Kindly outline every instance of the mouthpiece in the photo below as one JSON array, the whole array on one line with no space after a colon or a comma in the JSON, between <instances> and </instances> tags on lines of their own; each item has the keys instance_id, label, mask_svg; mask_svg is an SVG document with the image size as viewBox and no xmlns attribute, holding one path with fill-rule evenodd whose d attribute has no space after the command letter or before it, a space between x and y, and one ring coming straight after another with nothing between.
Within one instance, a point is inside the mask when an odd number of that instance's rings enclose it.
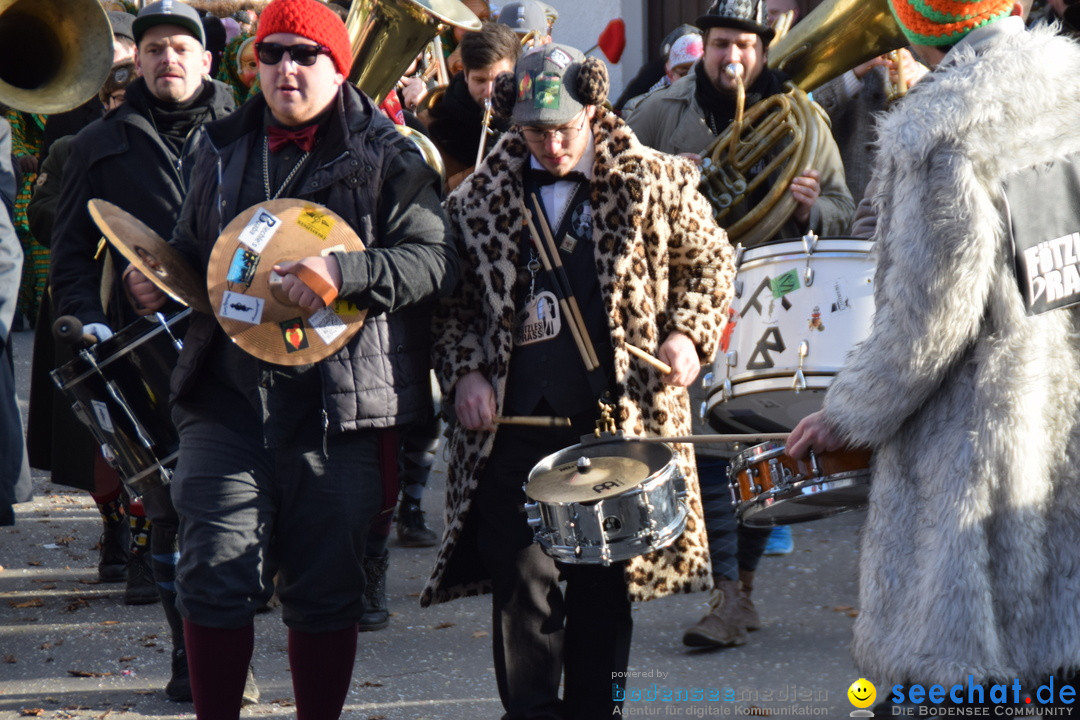
<instances>
[{"instance_id":1,"label":"mouthpiece","mask_svg":"<svg viewBox=\"0 0 1080 720\"><path fill-rule=\"evenodd\" d=\"M725 72L728 76L733 77L740 77L743 72L743 67L741 63L731 63L725 66Z\"/></svg>"}]
</instances>

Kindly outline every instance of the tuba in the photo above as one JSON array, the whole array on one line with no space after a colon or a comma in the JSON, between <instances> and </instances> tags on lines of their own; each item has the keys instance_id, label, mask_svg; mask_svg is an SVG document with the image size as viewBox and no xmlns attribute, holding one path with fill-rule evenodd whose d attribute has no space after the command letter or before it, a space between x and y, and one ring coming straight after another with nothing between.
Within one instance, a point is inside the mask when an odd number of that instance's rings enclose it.
<instances>
[{"instance_id":1,"label":"tuba","mask_svg":"<svg viewBox=\"0 0 1080 720\"><path fill-rule=\"evenodd\" d=\"M378 104L382 102L424 47L449 25L473 31L481 30L480 19L459 0L354 0L346 20L346 25L351 42L353 63L348 80Z\"/></svg>"},{"instance_id":2,"label":"tuba","mask_svg":"<svg viewBox=\"0 0 1080 720\"><path fill-rule=\"evenodd\" d=\"M77 107L95 95L107 77L112 65L113 33L106 13L97 0L0 0L0 103L22 111L49 114L63 112Z\"/></svg>"},{"instance_id":3,"label":"tuba","mask_svg":"<svg viewBox=\"0 0 1080 720\"><path fill-rule=\"evenodd\" d=\"M773 237L790 217L796 205L787 189L792 179L807 168L816 166L821 147L812 113L823 112L809 100L807 93L843 72L877 56L908 45L888 6L888 0L826 0L770 47L768 66L790 76L787 92L766 99L749 108L741 122L735 121L703 151L701 190L713 206L717 222L726 228L731 242L753 247ZM734 224L727 217L766 180L773 183L766 197ZM765 169L751 176L751 171L765 161Z\"/></svg>"},{"instance_id":4,"label":"tuba","mask_svg":"<svg viewBox=\"0 0 1080 720\"><path fill-rule=\"evenodd\" d=\"M346 26L350 37L353 63L348 80L378 104L384 100L413 61L448 25L475 31L481 30L481 20L459 0L354 0L346 20ZM404 126L396 125L397 130L413 142L430 165L446 180L446 172L440 153L429 138Z\"/></svg>"}]
</instances>

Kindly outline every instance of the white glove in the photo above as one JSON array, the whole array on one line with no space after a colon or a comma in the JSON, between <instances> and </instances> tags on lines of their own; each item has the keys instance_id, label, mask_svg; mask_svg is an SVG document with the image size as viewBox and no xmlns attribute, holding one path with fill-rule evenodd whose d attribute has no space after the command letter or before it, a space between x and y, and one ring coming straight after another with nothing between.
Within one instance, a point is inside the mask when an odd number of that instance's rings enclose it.
<instances>
[{"instance_id":1,"label":"white glove","mask_svg":"<svg viewBox=\"0 0 1080 720\"><path fill-rule=\"evenodd\" d=\"M91 323L83 326L83 330L84 334L90 334L95 336L99 342L105 341L114 335L113 331L106 324L100 323Z\"/></svg>"}]
</instances>

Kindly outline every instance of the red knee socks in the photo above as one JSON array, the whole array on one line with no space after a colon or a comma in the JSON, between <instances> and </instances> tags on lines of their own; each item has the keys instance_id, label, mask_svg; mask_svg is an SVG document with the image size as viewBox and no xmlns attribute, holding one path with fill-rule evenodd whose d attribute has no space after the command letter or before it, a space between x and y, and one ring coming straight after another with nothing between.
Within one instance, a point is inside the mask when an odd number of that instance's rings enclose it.
<instances>
[{"instance_id":1,"label":"red knee socks","mask_svg":"<svg viewBox=\"0 0 1080 720\"><path fill-rule=\"evenodd\" d=\"M198 720L239 720L243 693L254 645L254 625L249 625L235 629L215 628L199 625L185 619L183 624L195 711Z\"/></svg>"},{"instance_id":2,"label":"red knee socks","mask_svg":"<svg viewBox=\"0 0 1080 720\"><path fill-rule=\"evenodd\" d=\"M353 624L341 630L321 633L307 633L288 629L288 651L296 703L298 720L332 720L339 718L350 686L357 644L357 626Z\"/></svg>"}]
</instances>

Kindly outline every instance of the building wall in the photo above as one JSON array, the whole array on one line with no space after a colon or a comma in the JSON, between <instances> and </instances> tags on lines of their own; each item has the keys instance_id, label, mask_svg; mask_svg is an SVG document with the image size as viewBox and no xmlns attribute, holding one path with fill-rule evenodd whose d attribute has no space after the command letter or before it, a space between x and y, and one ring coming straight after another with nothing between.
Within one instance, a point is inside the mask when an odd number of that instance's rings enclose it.
<instances>
[{"instance_id":1,"label":"building wall","mask_svg":"<svg viewBox=\"0 0 1080 720\"><path fill-rule=\"evenodd\" d=\"M612 64L598 48L591 54L607 61L611 80L611 98L617 97L626 83L633 78L646 59L645 0L544 0L558 11L559 16L552 33L555 42L572 46L584 52L596 45L600 35L612 19L622 18L626 25L626 47L618 64Z\"/></svg>"}]
</instances>

